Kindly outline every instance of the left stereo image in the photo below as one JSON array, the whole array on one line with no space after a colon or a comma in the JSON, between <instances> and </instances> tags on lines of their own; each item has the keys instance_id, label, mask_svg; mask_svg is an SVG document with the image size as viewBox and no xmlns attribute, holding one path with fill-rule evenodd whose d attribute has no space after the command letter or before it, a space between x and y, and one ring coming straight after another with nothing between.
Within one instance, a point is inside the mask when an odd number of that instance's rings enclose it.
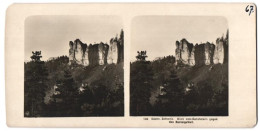
<instances>
[{"instance_id":1,"label":"left stereo image","mask_svg":"<svg viewBox=\"0 0 260 131\"><path fill-rule=\"evenodd\" d=\"M123 68L124 64L124 33L122 19L118 16L72 16L39 15L26 18L25 22L24 77L24 117L67 117L110 116L124 116L124 72Z\"/></svg>"}]
</instances>

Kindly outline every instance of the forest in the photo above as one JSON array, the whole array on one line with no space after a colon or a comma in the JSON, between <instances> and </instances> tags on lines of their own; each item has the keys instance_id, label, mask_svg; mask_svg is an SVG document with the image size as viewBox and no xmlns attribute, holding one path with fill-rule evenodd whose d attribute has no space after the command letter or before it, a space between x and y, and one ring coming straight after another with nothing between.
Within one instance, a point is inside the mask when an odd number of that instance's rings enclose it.
<instances>
[{"instance_id":1,"label":"forest","mask_svg":"<svg viewBox=\"0 0 260 131\"><path fill-rule=\"evenodd\" d=\"M130 63L130 115L133 116L228 116L228 63L211 65L198 65L192 66L186 65L176 65L175 56L167 56L151 61L146 60L147 56L145 51L137 51L136 61Z\"/></svg>"},{"instance_id":2,"label":"forest","mask_svg":"<svg viewBox=\"0 0 260 131\"><path fill-rule=\"evenodd\" d=\"M123 62L116 64L84 67L84 66L75 64L69 65L69 58L66 56L62 56L50 59L46 61L41 60L42 56L41 51L32 52L31 61L24 63L24 117L70 117L103 116L124 116L124 97L123 66Z\"/></svg>"}]
</instances>

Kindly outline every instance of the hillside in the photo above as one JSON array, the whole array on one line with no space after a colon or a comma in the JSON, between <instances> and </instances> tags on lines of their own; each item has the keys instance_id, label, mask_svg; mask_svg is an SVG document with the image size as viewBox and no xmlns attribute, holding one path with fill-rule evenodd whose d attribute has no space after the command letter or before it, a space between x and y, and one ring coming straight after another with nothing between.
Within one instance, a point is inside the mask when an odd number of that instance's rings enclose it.
<instances>
[{"instance_id":1,"label":"hillside","mask_svg":"<svg viewBox=\"0 0 260 131\"><path fill-rule=\"evenodd\" d=\"M94 85L97 83L104 85L112 89L116 87L117 84L123 84L123 64L122 62L116 65L114 64L107 65L91 66L85 67L77 66L72 69L72 75L74 79L78 84L82 83L86 83L90 85Z\"/></svg>"},{"instance_id":2,"label":"hillside","mask_svg":"<svg viewBox=\"0 0 260 131\"><path fill-rule=\"evenodd\" d=\"M145 96L149 97L148 103L143 102L142 105L146 104L147 107L143 107L142 113L134 112L133 111L132 115L144 114L149 115L172 116L188 115L192 115L196 116L201 115L217 116L219 115L224 116L228 114L228 63L221 64L201 65L190 66L185 64L181 65L181 64L176 65L175 57L171 56L167 56L150 62L145 62L147 70L151 72L143 72L143 76L150 74L149 77L152 75L152 79L147 83L147 89L142 89L151 92ZM134 72L138 72L135 65L139 64L139 68L142 62L135 62L131 63L131 80L136 82L131 85L131 89L139 88L133 86L140 86L134 78L136 77ZM137 99L132 97L131 100L137 101L142 101ZM162 91L167 95L161 95ZM162 86L165 90L160 90ZM146 101L142 97L143 101Z\"/></svg>"},{"instance_id":3,"label":"hillside","mask_svg":"<svg viewBox=\"0 0 260 131\"><path fill-rule=\"evenodd\" d=\"M62 57L53 58L47 61L43 62L44 66L47 70L47 79L44 83L47 87L44 97L44 101L45 105L42 105L42 109L40 116L111 116L122 116L124 113L124 101L123 99L124 95L124 91L123 87L124 83L123 73L123 62L116 64L110 64L91 66L85 66L74 63L74 64L69 65L69 58L66 56L60 56ZM32 61L25 64L25 71L27 72L31 70Z\"/></svg>"},{"instance_id":4,"label":"hillside","mask_svg":"<svg viewBox=\"0 0 260 131\"><path fill-rule=\"evenodd\" d=\"M185 84L187 84L191 82L198 84L203 84L207 83L211 85L214 89L218 89L221 90L222 84L228 84L228 64L226 63L222 64L210 65L199 66L189 67L185 67L177 69L177 73L179 77L183 82Z\"/></svg>"}]
</instances>

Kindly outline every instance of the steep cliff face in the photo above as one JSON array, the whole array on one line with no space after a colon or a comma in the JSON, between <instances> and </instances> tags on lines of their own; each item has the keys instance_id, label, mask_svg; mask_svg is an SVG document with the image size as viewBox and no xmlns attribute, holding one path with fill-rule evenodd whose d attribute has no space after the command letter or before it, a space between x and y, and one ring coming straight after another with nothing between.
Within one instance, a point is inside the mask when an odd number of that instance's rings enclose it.
<instances>
[{"instance_id":1,"label":"steep cliff face","mask_svg":"<svg viewBox=\"0 0 260 131\"><path fill-rule=\"evenodd\" d=\"M176 41L176 49L175 51L176 61L177 62L176 65L178 62L181 63L189 65L194 65L194 53L193 44L188 42L186 39L182 39L179 43L179 41Z\"/></svg>"},{"instance_id":2,"label":"steep cliff face","mask_svg":"<svg viewBox=\"0 0 260 131\"><path fill-rule=\"evenodd\" d=\"M206 60L205 53L205 44L196 44L195 47L195 53L194 51L195 55L195 65L204 65L205 63L205 58Z\"/></svg>"},{"instance_id":3,"label":"steep cliff face","mask_svg":"<svg viewBox=\"0 0 260 131\"><path fill-rule=\"evenodd\" d=\"M227 37L224 39L223 37L216 40L216 44L210 43L208 42L200 44L196 44L194 47L193 44L188 42L186 39L182 39L179 43L179 41L176 41L176 46L175 53L176 63L177 65L181 63L187 65L193 66L198 65L205 65L216 64L221 63L219 64L227 63L228 61L228 34Z\"/></svg>"},{"instance_id":4,"label":"steep cliff face","mask_svg":"<svg viewBox=\"0 0 260 131\"><path fill-rule=\"evenodd\" d=\"M88 63L86 58L85 57L87 48L87 44L82 43L79 39L76 39L74 42L74 44L71 40L69 43L70 47L69 52L69 62L70 60L69 64L74 63L80 64L84 63Z\"/></svg>"},{"instance_id":5,"label":"steep cliff face","mask_svg":"<svg viewBox=\"0 0 260 131\"><path fill-rule=\"evenodd\" d=\"M190 54L189 63L190 66L194 66L195 64L195 47L194 45Z\"/></svg>"},{"instance_id":6,"label":"steep cliff face","mask_svg":"<svg viewBox=\"0 0 260 131\"><path fill-rule=\"evenodd\" d=\"M88 55L89 61L89 65L98 65L99 63L99 59L98 48L98 44L92 44L94 45L90 44L89 47L89 51Z\"/></svg>"},{"instance_id":7,"label":"steep cliff face","mask_svg":"<svg viewBox=\"0 0 260 131\"><path fill-rule=\"evenodd\" d=\"M224 41L224 63L228 63L228 52L229 48L228 50L229 40L229 32L228 30L225 38Z\"/></svg>"},{"instance_id":8,"label":"steep cliff face","mask_svg":"<svg viewBox=\"0 0 260 131\"><path fill-rule=\"evenodd\" d=\"M69 43L70 50L69 48L69 64L71 64L74 60L74 44L71 40Z\"/></svg>"},{"instance_id":9,"label":"steep cliff face","mask_svg":"<svg viewBox=\"0 0 260 131\"><path fill-rule=\"evenodd\" d=\"M75 63L78 64L86 66L92 65L96 65L113 64L118 64L119 62L123 62L124 56L124 37L123 30L122 30L119 38L116 37L111 39L109 45L102 42L95 44L89 44L89 47L88 45L83 43L78 39L77 38L74 42L70 41L69 44L70 47L69 52L69 64Z\"/></svg>"},{"instance_id":10,"label":"steep cliff face","mask_svg":"<svg viewBox=\"0 0 260 131\"><path fill-rule=\"evenodd\" d=\"M208 41L205 45L205 65L208 65L213 64L213 58L215 46L214 44L210 44Z\"/></svg>"},{"instance_id":11,"label":"steep cliff face","mask_svg":"<svg viewBox=\"0 0 260 131\"><path fill-rule=\"evenodd\" d=\"M181 54L182 58L181 56L182 60L182 62L185 64L189 64L188 61L189 63L190 54L191 50L190 49L191 45L192 47L193 45L189 43L186 39L182 39L181 42L182 47Z\"/></svg>"},{"instance_id":12,"label":"steep cliff face","mask_svg":"<svg viewBox=\"0 0 260 131\"><path fill-rule=\"evenodd\" d=\"M75 62L76 60L77 64L81 64L82 62L82 58L84 53L83 49L84 51L86 47L85 48L86 44L84 44L78 39L77 38L74 42L76 46L75 51Z\"/></svg>"},{"instance_id":13,"label":"steep cliff face","mask_svg":"<svg viewBox=\"0 0 260 131\"><path fill-rule=\"evenodd\" d=\"M98 61L99 65L103 65L107 63L107 58L108 50L109 46L108 45L101 42L98 46L98 51L99 63Z\"/></svg>"},{"instance_id":14,"label":"steep cliff face","mask_svg":"<svg viewBox=\"0 0 260 131\"><path fill-rule=\"evenodd\" d=\"M224 62L225 57L227 60L227 45L226 41L222 38L218 38L216 41L216 45L214 57L214 64L218 64L219 63L223 64Z\"/></svg>"},{"instance_id":15,"label":"steep cliff face","mask_svg":"<svg viewBox=\"0 0 260 131\"><path fill-rule=\"evenodd\" d=\"M87 66L89 65L89 56L88 58L89 50L89 46L88 48L86 44L86 46L85 51L82 58L82 65Z\"/></svg>"},{"instance_id":16,"label":"steep cliff face","mask_svg":"<svg viewBox=\"0 0 260 131\"><path fill-rule=\"evenodd\" d=\"M119 44L117 38L116 36L116 38L112 38L110 41L110 44L108 52L107 63L110 64L114 64L112 63L117 64L118 60L118 53L119 55L118 50Z\"/></svg>"},{"instance_id":17,"label":"steep cliff face","mask_svg":"<svg viewBox=\"0 0 260 131\"><path fill-rule=\"evenodd\" d=\"M179 60L180 62L181 57L181 55L180 42L179 41L176 41L175 45L176 47L175 51L175 55L176 65Z\"/></svg>"},{"instance_id":18,"label":"steep cliff face","mask_svg":"<svg viewBox=\"0 0 260 131\"><path fill-rule=\"evenodd\" d=\"M119 42L118 49L118 63L121 62L123 62L124 58L124 32L125 31L121 30L120 35L118 42Z\"/></svg>"}]
</instances>

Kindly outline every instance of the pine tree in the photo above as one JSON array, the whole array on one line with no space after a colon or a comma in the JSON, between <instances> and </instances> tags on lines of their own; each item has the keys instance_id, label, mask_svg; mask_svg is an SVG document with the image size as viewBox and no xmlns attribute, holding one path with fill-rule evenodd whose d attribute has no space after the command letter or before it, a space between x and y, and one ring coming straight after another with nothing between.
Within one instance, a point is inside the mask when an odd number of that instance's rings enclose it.
<instances>
[{"instance_id":1,"label":"pine tree","mask_svg":"<svg viewBox=\"0 0 260 131\"><path fill-rule=\"evenodd\" d=\"M55 97L61 99L62 101L59 105L58 109L60 112L61 116L77 116L79 112L78 113L79 108L78 101L78 91L75 85L74 80L70 71L71 70L65 70L64 73L64 79L60 80L60 82L58 82L58 88L57 90L59 93L60 94Z\"/></svg>"},{"instance_id":2,"label":"pine tree","mask_svg":"<svg viewBox=\"0 0 260 131\"><path fill-rule=\"evenodd\" d=\"M35 117L44 115L43 112L45 92L47 89L48 88L46 84L48 74L47 69L44 64L45 63L39 59L43 56L41 56L41 51L35 51L37 52L32 52L33 54L31 57L32 60L29 62L25 64L25 81L24 85L25 103L24 109L26 118L27 117Z\"/></svg>"},{"instance_id":3,"label":"pine tree","mask_svg":"<svg viewBox=\"0 0 260 131\"><path fill-rule=\"evenodd\" d=\"M150 111L150 105L149 100L151 95L150 92L152 85L151 87L151 82L153 79L153 73L150 62L149 61L145 61L145 59L140 60L142 61L137 61L131 64L130 70L131 68L130 77L130 111L131 115L149 115ZM143 55L144 51L142 51L142 53Z\"/></svg>"},{"instance_id":4,"label":"pine tree","mask_svg":"<svg viewBox=\"0 0 260 131\"><path fill-rule=\"evenodd\" d=\"M159 98L157 105L156 104L157 109L156 113L158 113L158 115L182 115L184 111L183 97L184 95L184 89L181 85L181 82L177 75L175 71L171 71L169 78L164 81L163 85L166 91L166 95L157 98Z\"/></svg>"},{"instance_id":5,"label":"pine tree","mask_svg":"<svg viewBox=\"0 0 260 131\"><path fill-rule=\"evenodd\" d=\"M137 51L138 55L136 57L137 61L146 61L146 58L149 56L146 55L146 51Z\"/></svg>"}]
</instances>

